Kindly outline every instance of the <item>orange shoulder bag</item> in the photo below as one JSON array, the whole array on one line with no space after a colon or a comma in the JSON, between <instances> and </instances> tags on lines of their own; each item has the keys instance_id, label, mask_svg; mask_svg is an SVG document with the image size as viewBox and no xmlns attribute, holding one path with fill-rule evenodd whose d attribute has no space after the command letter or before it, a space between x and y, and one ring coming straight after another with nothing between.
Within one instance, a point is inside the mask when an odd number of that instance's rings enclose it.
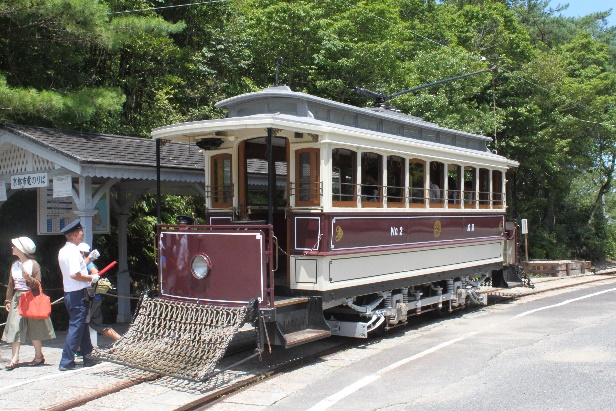
<instances>
[{"instance_id":1,"label":"orange shoulder bag","mask_svg":"<svg viewBox=\"0 0 616 411\"><path fill-rule=\"evenodd\" d=\"M24 293L20 297L18 307L18 311L21 317L35 319L46 319L50 317L51 311L51 302L49 297L43 293L41 285L39 281L36 281L40 293L36 296L31 290Z\"/></svg>"}]
</instances>

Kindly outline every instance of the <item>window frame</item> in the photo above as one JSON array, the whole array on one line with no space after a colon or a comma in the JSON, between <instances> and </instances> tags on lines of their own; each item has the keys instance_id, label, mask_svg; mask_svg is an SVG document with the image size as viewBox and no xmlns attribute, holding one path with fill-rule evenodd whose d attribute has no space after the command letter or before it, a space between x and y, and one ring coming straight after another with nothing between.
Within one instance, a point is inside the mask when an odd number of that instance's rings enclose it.
<instances>
[{"instance_id":1,"label":"window frame","mask_svg":"<svg viewBox=\"0 0 616 411\"><path fill-rule=\"evenodd\" d=\"M426 208L427 204L426 203L427 194L426 187L426 169L427 161L422 159L414 158L409 158L407 167L408 175L408 186L409 208ZM411 186L412 182L412 178L411 174L410 169L412 163L421 164L423 170L422 175L422 185L421 189L422 197L422 202L413 203L413 198L411 190L415 188Z\"/></svg>"},{"instance_id":2,"label":"window frame","mask_svg":"<svg viewBox=\"0 0 616 411\"><path fill-rule=\"evenodd\" d=\"M447 164L442 161L429 161L429 179L430 185L433 181L432 172L433 167L431 166L435 163L438 170L440 167L440 172L438 188L439 192L439 201L433 201L431 197L431 187L427 187L428 198L429 204L429 208L444 208L446 203L446 199L444 195L445 191L445 184L446 178Z\"/></svg>"},{"instance_id":3,"label":"window frame","mask_svg":"<svg viewBox=\"0 0 616 411\"><path fill-rule=\"evenodd\" d=\"M233 179L233 155L230 153L222 153L211 156L210 161L210 192L211 208L222 208L227 209L233 207L234 192ZM224 172L224 164L225 160L229 160L229 178L228 201L224 201L225 195ZM222 179L222 184L219 184L215 179L219 173ZM223 198L223 201L215 201L216 198ZM218 162L221 167L216 167ZM223 187L220 189L217 187Z\"/></svg>"},{"instance_id":4,"label":"window frame","mask_svg":"<svg viewBox=\"0 0 616 411\"><path fill-rule=\"evenodd\" d=\"M505 201L504 178L504 174L502 170L493 169L491 175L492 173L492 208L496 209L505 208Z\"/></svg>"},{"instance_id":5,"label":"window frame","mask_svg":"<svg viewBox=\"0 0 616 411\"><path fill-rule=\"evenodd\" d=\"M384 198L383 193L383 155L375 152L364 151L360 153L361 169L361 179L360 183L361 197L361 208L379 208L383 207L383 202ZM364 177L367 175L364 169L364 156L371 155L377 156L377 162L376 169L378 173L378 178L376 184L372 184L372 185L364 183ZM363 199L369 195L364 194L364 185L369 186L378 186L377 190L378 192L377 197L377 201L371 201Z\"/></svg>"},{"instance_id":6,"label":"window frame","mask_svg":"<svg viewBox=\"0 0 616 411\"><path fill-rule=\"evenodd\" d=\"M331 149L331 154L332 158L331 160L332 184L331 191L332 207L357 207L357 156L358 152L354 150L347 148L337 147ZM341 193L335 194L333 192L333 183L334 185L333 177L335 150L344 150L349 151L352 155L352 164L351 168L353 173L353 182L351 183L353 187L353 194L342 194L342 181L339 181ZM334 200L335 195L342 196L352 196L352 200Z\"/></svg>"},{"instance_id":7,"label":"window frame","mask_svg":"<svg viewBox=\"0 0 616 411\"><path fill-rule=\"evenodd\" d=\"M295 206L302 207L311 207L320 206L321 202L320 175L320 148L303 148L295 151L295 175L294 190ZM300 191L303 190L302 185L301 176L302 168L300 162L301 155L306 153L310 154L309 161L310 166L309 187L308 186L310 200L305 201L301 199Z\"/></svg>"}]
</instances>

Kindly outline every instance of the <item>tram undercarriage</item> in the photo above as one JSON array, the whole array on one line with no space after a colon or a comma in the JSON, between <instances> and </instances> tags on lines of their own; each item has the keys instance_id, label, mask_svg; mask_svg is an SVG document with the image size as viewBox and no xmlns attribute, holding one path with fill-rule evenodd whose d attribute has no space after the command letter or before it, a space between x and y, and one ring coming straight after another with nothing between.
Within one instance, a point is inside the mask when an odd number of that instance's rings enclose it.
<instances>
[{"instance_id":1,"label":"tram undercarriage","mask_svg":"<svg viewBox=\"0 0 616 411\"><path fill-rule=\"evenodd\" d=\"M324 311L326 321L333 335L360 338L368 338L369 333L381 328L387 330L401 325L407 322L408 317L432 311L443 312L451 312L470 304L487 305L487 294L478 294L479 287L489 276L485 274L474 280L469 277L464 277L446 280L444 285L442 282L381 292L368 296L347 299L343 305Z\"/></svg>"}]
</instances>

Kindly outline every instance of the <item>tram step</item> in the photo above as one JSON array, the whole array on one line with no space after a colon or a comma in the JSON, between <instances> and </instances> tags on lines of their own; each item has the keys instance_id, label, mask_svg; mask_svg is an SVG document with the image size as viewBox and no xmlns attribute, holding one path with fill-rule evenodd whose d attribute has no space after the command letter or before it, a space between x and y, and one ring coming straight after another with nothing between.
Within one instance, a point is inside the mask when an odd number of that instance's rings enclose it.
<instances>
[{"instance_id":1,"label":"tram step","mask_svg":"<svg viewBox=\"0 0 616 411\"><path fill-rule=\"evenodd\" d=\"M309 329L303 330L287 334L284 337L286 341L286 346L287 348L306 343L314 341L331 336L331 330Z\"/></svg>"},{"instance_id":2,"label":"tram step","mask_svg":"<svg viewBox=\"0 0 616 411\"><path fill-rule=\"evenodd\" d=\"M331 330L325 321L323 316L322 301L321 297L304 297L300 299L287 300L288 304L283 303L276 304L275 321L267 323L267 337L272 344L281 345L287 348L331 336Z\"/></svg>"},{"instance_id":3,"label":"tram step","mask_svg":"<svg viewBox=\"0 0 616 411\"><path fill-rule=\"evenodd\" d=\"M492 276L492 283L493 287L500 288L509 288L520 287L524 286L524 283L515 267L511 266L507 266L499 270L493 271Z\"/></svg>"}]
</instances>

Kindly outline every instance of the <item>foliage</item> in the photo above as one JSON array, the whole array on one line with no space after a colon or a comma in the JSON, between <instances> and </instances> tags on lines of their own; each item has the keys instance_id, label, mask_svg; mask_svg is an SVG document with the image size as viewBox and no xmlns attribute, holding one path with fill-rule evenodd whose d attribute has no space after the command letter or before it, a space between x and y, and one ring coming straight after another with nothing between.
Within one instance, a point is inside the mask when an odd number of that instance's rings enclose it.
<instances>
[{"instance_id":1,"label":"foliage","mask_svg":"<svg viewBox=\"0 0 616 411\"><path fill-rule=\"evenodd\" d=\"M602 12L579 18L563 18L548 0L396 0L319 0L235 0L187 5L182 0L0 0L0 121L147 137L153 128L171 123L220 117L223 113L212 106L218 100L273 85L278 63L280 83L300 91L360 106L371 103L352 89L357 86L389 94L448 78L497 66L497 70L430 87L390 100L395 108L443 126L491 136L496 141L488 147L520 163L517 173L517 216L529 219L531 258L614 258L614 168L616 161L616 28L607 26ZM129 223L130 269L145 275L135 289L154 282L154 199L146 196L135 204ZM163 207L164 221L172 222L175 214L203 213L201 199L168 197ZM115 257L116 241L115 234L95 238L111 259ZM10 201L2 207L2 217L14 211Z\"/></svg>"},{"instance_id":2,"label":"foliage","mask_svg":"<svg viewBox=\"0 0 616 411\"><path fill-rule=\"evenodd\" d=\"M0 0L0 46L0 121L73 129L121 132L127 130L118 123L125 121L126 106L134 102L132 97L139 92L131 88L130 77L119 73L122 69L138 68L140 77L147 73L147 66L165 67L165 38L185 28L182 23L172 24L157 16L118 16L110 19L110 9L105 3L87 0L46 0L42 1L22 0ZM140 47L161 56L157 59L137 54ZM158 88L142 80L143 87L158 95ZM145 135L150 130L148 125L141 130L134 126L130 131L134 135L136 130ZM174 80L171 76L164 84ZM160 85L160 77L154 76Z\"/></svg>"}]
</instances>

